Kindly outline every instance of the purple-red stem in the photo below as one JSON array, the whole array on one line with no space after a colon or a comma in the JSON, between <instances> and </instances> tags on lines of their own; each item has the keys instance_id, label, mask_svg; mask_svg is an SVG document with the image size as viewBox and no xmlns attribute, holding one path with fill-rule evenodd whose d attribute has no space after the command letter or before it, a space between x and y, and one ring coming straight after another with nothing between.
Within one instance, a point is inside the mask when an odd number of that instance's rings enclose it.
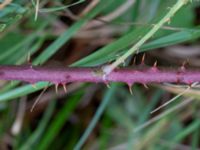
<instances>
[{"instance_id":1,"label":"purple-red stem","mask_svg":"<svg viewBox=\"0 0 200 150\"><path fill-rule=\"evenodd\" d=\"M33 84L40 81L47 81L56 84L64 84L72 82L94 82L96 83L101 82L105 83L112 82L122 82L126 83L130 86L135 83L147 84L150 83L178 83L191 84L195 82L200 82L200 71L196 70L179 69L175 70L167 69L158 69L156 66L144 69L124 68L116 69L106 76L104 76L103 71L99 68L56 68L50 67L28 66L0 66L0 80L16 80L25 81Z\"/></svg>"}]
</instances>

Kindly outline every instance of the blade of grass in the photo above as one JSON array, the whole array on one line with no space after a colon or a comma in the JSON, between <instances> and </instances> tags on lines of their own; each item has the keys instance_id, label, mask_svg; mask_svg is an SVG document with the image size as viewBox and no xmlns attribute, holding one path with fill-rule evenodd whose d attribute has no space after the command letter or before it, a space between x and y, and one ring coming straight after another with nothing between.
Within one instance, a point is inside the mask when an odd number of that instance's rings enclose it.
<instances>
[{"instance_id":1,"label":"blade of grass","mask_svg":"<svg viewBox=\"0 0 200 150\"><path fill-rule=\"evenodd\" d=\"M0 55L0 62L3 63L9 58L11 59L12 57L10 56L15 56L15 53L20 50L21 51L20 49L25 45L28 43L32 42L33 41L37 38L38 38L38 34L42 32L41 31L48 25L48 22L45 22L45 23L41 25L37 31L32 34L31 34L23 40L21 41L23 42L21 42L16 45L15 45L10 49L9 49Z\"/></svg>"},{"instance_id":2,"label":"blade of grass","mask_svg":"<svg viewBox=\"0 0 200 150\"><path fill-rule=\"evenodd\" d=\"M72 150L74 146L75 145L77 140L78 140L79 136L79 134L81 131L80 132L80 128L77 124L77 126L73 126L73 131L71 131L69 136L67 135L70 139L68 143L66 143L64 148L62 149L67 149L65 150L70 149Z\"/></svg>"},{"instance_id":3,"label":"blade of grass","mask_svg":"<svg viewBox=\"0 0 200 150\"><path fill-rule=\"evenodd\" d=\"M142 109L139 110L139 119L137 123L137 126L139 126L143 124L150 116L150 111L155 107L157 103L160 99L160 98L164 92L160 90L157 90L152 97L152 99L151 99L149 104L144 108L143 107L143 111L142 114L140 110ZM133 134L131 133L129 138L128 141L128 142L130 146L133 142L135 137L139 135L137 133ZM132 129L133 131L133 127L132 125Z\"/></svg>"},{"instance_id":4,"label":"blade of grass","mask_svg":"<svg viewBox=\"0 0 200 150\"><path fill-rule=\"evenodd\" d=\"M42 45L45 39L46 38L43 37L39 38L37 42L33 45L31 47L27 54L22 55L22 56L19 60L14 63L18 64L22 64L27 61L28 54L31 56L39 50L39 49Z\"/></svg>"},{"instance_id":5,"label":"blade of grass","mask_svg":"<svg viewBox=\"0 0 200 150\"><path fill-rule=\"evenodd\" d=\"M139 150L142 150L152 146L159 140L162 134L166 132L165 128L168 123L168 120L166 119L162 119L149 130L148 130L146 134L144 134L140 141L141 142L133 143L126 148L129 150L135 149Z\"/></svg>"},{"instance_id":6,"label":"blade of grass","mask_svg":"<svg viewBox=\"0 0 200 150\"><path fill-rule=\"evenodd\" d=\"M145 121L149 118L150 114L149 112L155 107L157 103L160 99L162 95L164 92L160 90L157 90L152 97L150 101L150 103L148 103L148 104L144 109L144 110L141 114L139 118L138 124L141 124L145 122L143 121Z\"/></svg>"},{"instance_id":7,"label":"blade of grass","mask_svg":"<svg viewBox=\"0 0 200 150\"><path fill-rule=\"evenodd\" d=\"M40 142L41 137L44 132L44 131L48 124L53 113L56 103L55 99L54 101L53 99L49 104L37 128L31 135L24 143L19 149L20 150L34 149L36 142L37 144L39 140Z\"/></svg>"},{"instance_id":8,"label":"blade of grass","mask_svg":"<svg viewBox=\"0 0 200 150\"><path fill-rule=\"evenodd\" d=\"M37 82L36 88L29 84L29 85L22 86L14 89L15 90L11 90L5 93L0 94L0 100L9 100L13 99L17 97L21 97L23 95L27 95L29 94L37 91L44 88L44 87L48 85L48 82L39 82L38 84Z\"/></svg>"},{"instance_id":9,"label":"blade of grass","mask_svg":"<svg viewBox=\"0 0 200 150\"><path fill-rule=\"evenodd\" d=\"M170 9L168 13L156 24L155 25L147 34L143 37L132 47L125 53L117 59L111 64L105 67L103 70L106 75L108 74L119 65L124 62L127 58L135 52L139 50L142 45L158 31L161 27L173 17L179 9L183 7L183 6L189 2L189 0L178 0Z\"/></svg>"},{"instance_id":10,"label":"blade of grass","mask_svg":"<svg viewBox=\"0 0 200 150\"><path fill-rule=\"evenodd\" d=\"M134 30L132 31L124 35L124 36L108 45L100 49L86 57L72 64L72 66L90 66L94 65L99 64L98 61L102 59L104 60L100 62L105 62L109 60L110 59L104 59L105 56L112 56L113 52L114 53L118 54L116 53L118 52L124 48L127 48L131 43L135 43L139 38L140 35L144 35L150 28L142 28L144 29L138 28L140 29Z\"/></svg>"},{"instance_id":11,"label":"blade of grass","mask_svg":"<svg viewBox=\"0 0 200 150\"><path fill-rule=\"evenodd\" d=\"M199 130L200 128L197 128L197 132L194 132L192 136L192 141L191 146L192 144L192 150L196 150L198 147L199 137L200 139Z\"/></svg>"},{"instance_id":12,"label":"blade of grass","mask_svg":"<svg viewBox=\"0 0 200 150\"><path fill-rule=\"evenodd\" d=\"M48 47L47 47L33 63L34 64L36 65L41 64L45 62L54 54L69 40L73 37L72 36L76 34L80 28L88 22L88 20L89 20L94 17L101 11L110 4L111 4L112 0L108 1L104 0L100 0L102 1L97 5L98 6L94 9L84 17L78 21L76 22L59 37Z\"/></svg>"},{"instance_id":13,"label":"blade of grass","mask_svg":"<svg viewBox=\"0 0 200 150\"><path fill-rule=\"evenodd\" d=\"M48 8L43 8L39 9L39 12L45 12L46 13L58 11L66 9L72 6L78 5L79 4L85 2L85 0L80 0L71 4L69 4L65 6L56 7Z\"/></svg>"},{"instance_id":14,"label":"blade of grass","mask_svg":"<svg viewBox=\"0 0 200 150\"><path fill-rule=\"evenodd\" d=\"M198 26L197 28L191 29L185 29L179 32L170 34L160 38L148 43L143 45L141 48L141 52L144 52L152 49L164 47L173 45L181 43L188 41L191 41L200 37L200 31Z\"/></svg>"},{"instance_id":15,"label":"blade of grass","mask_svg":"<svg viewBox=\"0 0 200 150\"><path fill-rule=\"evenodd\" d=\"M90 122L90 123L77 143L74 148L74 150L80 150L83 145L89 136L99 120L108 104L110 102L117 87L117 84L112 84L110 89L107 91L106 92L103 99L94 116Z\"/></svg>"},{"instance_id":16,"label":"blade of grass","mask_svg":"<svg viewBox=\"0 0 200 150\"><path fill-rule=\"evenodd\" d=\"M123 107L122 107L120 102L116 102L116 101L112 103L109 104L111 105L108 105L106 112L107 115L111 118L112 118L113 121L122 127L128 130L128 131L131 130L135 122L134 121L132 118Z\"/></svg>"},{"instance_id":17,"label":"blade of grass","mask_svg":"<svg viewBox=\"0 0 200 150\"><path fill-rule=\"evenodd\" d=\"M112 121L110 117L106 115L107 116L103 117L103 119L101 123L102 126L101 127L100 135L99 140L100 145L99 143L100 150L101 149L106 149L107 145L109 142L109 136L108 131L111 127L112 129Z\"/></svg>"},{"instance_id":18,"label":"blade of grass","mask_svg":"<svg viewBox=\"0 0 200 150\"><path fill-rule=\"evenodd\" d=\"M132 43L136 42L140 36L141 35L145 34L149 29L149 27L143 27L145 28L141 29L134 30L125 35L119 39L104 47L86 57L72 64L72 66L93 66L105 63L105 62L110 61L116 58L116 57L117 56L113 57L113 53L117 54L118 53L123 49L128 47ZM196 29L185 29L185 30L174 33L172 33L169 35L164 36L160 38L156 39L145 44L141 47L139 52L143 52L151 50L156 50L154 49L159 48L177 44L196 39L200 37L200 32L199 28L194 28ZM125 52L124 50L123 53Z\"/></svg>"},{"instance_id":19,"label":"blade of grass","mask_svg":"<svg viewBox=\"0 0 200 150\"><path fill-rule=\"evenodd\" d=\"M191 124L190 122L190 126L189 124L185 129L184 127L184 130L174 137L173 141L176 142L178 142L182 140L187 136L193 132L200 127L200 120L199 119L195 119Z\"/></svg>"},{"instance_id":20,"label":"blade of grass","mask_svg":"<svg viewBox=\"0 0 200 150\"><path fill-rule=\"evenodd\" d=\"M69 118L71 114L77 106L79 102L80 98L81 95L83 95L79 92L74 96L68 99L64 105L57 114L53 120L51 124L49 124L48 128L40 143L38 145L37 150L42 150L46 149L50 146L53 141L53 140L61 130L65 123Z\"/></svg>"},{"instance_id":21,"label":"blade of grass","mask_svg":"<svg viewBox=\"0 0 200 150\"><path fill-rule=\"evenodd\" d=\"M161 114L157 116L156 116L143 124L138 126L139 127L137 127L133 129L133 133L136 133L142 130L155 122L164 117L168 115L177 110L186 106L191 102L194 100L192 99L188 99L183 102L179 104L178 105L171 108L167 110Z\"/></svg>"}]
</instances>

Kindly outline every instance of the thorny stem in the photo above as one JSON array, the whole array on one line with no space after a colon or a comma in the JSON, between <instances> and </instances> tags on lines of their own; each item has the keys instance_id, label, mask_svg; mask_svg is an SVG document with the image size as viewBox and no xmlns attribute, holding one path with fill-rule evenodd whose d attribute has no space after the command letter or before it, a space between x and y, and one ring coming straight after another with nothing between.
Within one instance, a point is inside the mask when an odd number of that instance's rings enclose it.
<instances>
[{"instance_id":1,"label":"thorny stem","mask_svg":"<svg viewBox=\"0 0 200 150\"><path fill-rule=\"evenodd\" d=\"M189 0L178 0L174 5L164 17L156 24L154 26L146 35L142 38L131 48L123 55L116 60L116 61L109 65L103 67L102 69L104 73L106 76L112 72L117 66L121 64L131 55L135 52L138 51L141 46L150 38L166 23L171 21L170 20L179 9L183 6L189 2Z\"/></svg>"},{"instance_id":2,"label":"thorny stem","mask_svg":"<svg viewBox=\"0 0 200 150\"><path fill-rule=\"evenodd\" d=\"M153 83L181 83L190 85L195 82L200 82L200 70L189 70L184 68L184 66L176 70L166 69L158 69L155 65L152 67L142 69L124 68L114 70L107 76L105 81L101 68L56 68L50 67L28 66L0 66L0 80L18 80L28 82L32 84L41 81L47 81L55 84L56 85L60 85L58 84L64 85L71 82L91 82L95 83L102 82L106 84L109 82L122 82L127 83L129 87L136 83L146 84Z\"/></svg>"}]
</instances>

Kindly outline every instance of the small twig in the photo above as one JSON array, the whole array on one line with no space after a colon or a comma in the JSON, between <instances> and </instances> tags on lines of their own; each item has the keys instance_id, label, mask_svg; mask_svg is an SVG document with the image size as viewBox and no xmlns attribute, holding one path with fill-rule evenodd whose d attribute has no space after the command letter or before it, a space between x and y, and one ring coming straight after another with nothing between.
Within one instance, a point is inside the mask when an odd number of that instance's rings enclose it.
<instances>
[{"instance_id":1,"label":"small twig","mask_svg":"<svg viewBox=\"0 0 200 150\"><path fill-rule=\"evenodd\" d=\"M94 0L82 11L79 15L79 17L82 17L83 16L92 10L100 1L101 0Z\"/></svg>"},{"instance_id":2,"label":"small twig","mask_svg":"<svg viewBox=\"0 0 200 150\"><path fill-rule=\"evenodd\" d=\"M46 86L39 95L32 106L30 111L33 112L33 110L38 103L41 98L46 90L47 90L48 86Z\"/></svg>"},{"instance_id":3,"label":"small twig","mask_svg":"<svg viewBox=\"0 0 200 150\"><path fill-rule=\"evenodd\" d=\"M55 94L55 89L53 88L49 90L41 96L40 100L39 100L38 104L43 105L47 104L47 103L53 99L58 99L64 97L66 94L64 90L63 90L61 86L59 90L58 89L58 94ZM71 83L73 84L69 84L67 87L67 94L71 94L70 93L75 91L83 86L83 84L79 83ZM31 102L27 104L27 110L30 110L33 106L33 102L31 101L34 101L34 104L36 100L34 99L30 101Z\"/></svg>"},{"instance_id":4,"label":"small twig","mask_svg":"<svg viewBox=\"0 0 200 150\"><path fill-rule=\"evenodd\" d=\"M187 92L193 87L194 87L199 83L197 82L193 83L190 87L189 85L185 90L174 97L170 100L163 104L157 108L150 112L152 114L156 112L162 108L168 105L176 100Z\"/></svg>"},{"instance_id":5,"label":"small twig","mask_svg":"<svg viewBox=\"0 0 200 150\"><path fill-rule=\"evenodd\" d=\"M133 133L139 132L140 131L152 124L165 116L166 116L175 111L181 108L186 106L194 100L191 98L189 99L188 99L181 103L176 106L173 107L165 111L165 112L161 114L156 116L143 124L135 128L134 127Z\"/></svg>"},{"instance_id":6,"label":"small twig","mask_svg":"<svg viewBox=\"0 0 200 150\"><path fill-rule=\"evenodd\" d=\"M103 20L109 22L107 21L111 21L123 14L125 12L131 7L132 7L135 2L135 0L128 0L125 2L115 10L107 15L105 16L100 17L98 20ZM85 28L84 26L84 29L95 28L102 25L103 23L104 22L100 22L96 20L91 21Z\"/></svg>"}]
</instances>

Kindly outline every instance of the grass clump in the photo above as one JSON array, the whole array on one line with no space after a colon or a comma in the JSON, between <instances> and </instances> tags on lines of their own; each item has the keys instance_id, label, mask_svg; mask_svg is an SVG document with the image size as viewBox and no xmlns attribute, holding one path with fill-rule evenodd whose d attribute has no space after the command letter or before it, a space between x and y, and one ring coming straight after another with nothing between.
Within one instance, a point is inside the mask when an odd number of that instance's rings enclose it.
<instances>
[{"instance_id":1,"label":"grass clump","mask_svg":"<svg viewBox=\"0 0 200 150\"><path fill-rule=\"evenodd\" d=\"M132 63L140 64L144 51L147 56L145 62L151 67L156 59L160 67L179 68L183 62L189 58L190 65L185 68L196 68L200 66L198 58L200 54L198 48L200 34L199 25L199 2L186 0L170 0L166 1L156 0L116 0L77 1L73 0L65 1L34 0L30 1L14 1L0 0L0 65L22 65L30 63L34 65L47 66L93 67L102 65L109 66L105 73L109 73L113 68L126 66L135 67ZM150 84L146 90L141 84L136 84L132 87L133 95L130 94L126 85L119 83L110 84L108 89L104 84L74 83L67 84L67 94L60 86L56 94L54 87L45 82L40 82L33 85L16 81L9 82L1 81L0 100L0 143L0 149L10 148L15 149L118 149L180 149L184 148L193 149L199 148L199 129L200 125L198 117L199 99L199 93L198 82L185 92L185 85L159 84ZM182 92L183 92L176 100L153 114L149 114L152 111ZM30 110L38 96L47 85L48 87L31 113ZM132 56L134 52L138 53Z\"/></svg>"}]
</instances>

